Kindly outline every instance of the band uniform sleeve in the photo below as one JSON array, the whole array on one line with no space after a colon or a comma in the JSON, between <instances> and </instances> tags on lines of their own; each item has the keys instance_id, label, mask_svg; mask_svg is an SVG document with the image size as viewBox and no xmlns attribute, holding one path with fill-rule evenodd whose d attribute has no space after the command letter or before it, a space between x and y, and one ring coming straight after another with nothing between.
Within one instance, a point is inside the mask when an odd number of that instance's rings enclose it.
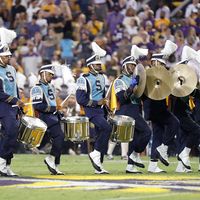
<instances>
[{"instance_id":1,"label":"band uniform sleeve","mask_svg":"<svg viewBox=\"0 0 200 200\"><path fill-rule=\"evenodd\" d=\"M33 104L34 109L40 112L50 112L50 108L46 102L44 101L43 96L43 92L41 88L42 87L36 86L34 86L31 90L30 94L32 102L35 102L42 101L41 103Z\"/></svg>"},{"instance_id":2,"label":"band uniform sleeve","mask_svg":"<svg viewBox=\"0 0 200 200\"><path fill-rule=\"evenodd\" d=\"M95 107L96 107L98 103L97 101L93 101L90 99L89 88L87 82L87 80L83 77L81 76L77 81L76 100L77 99L78 104L82 106Z\"/></svg>"},{"instance_id":3,"label":"band uniform sleeve","mask_svg":"<svg viewBox=\"0 0 200 200\"><path fill-rule=\"evenodd\" d=\"M18 99L18 98L11 96L4 92L3 80L0 78L0 101L3 102L13 105L17 103Z\"/></svg>"},{"instance_id":4,"label":"band uniform sleeve","mask_svg":"<svg viewBox=\"0 0 200 200\"><path fill-rule=\"evenodd\" d=\"M114 86L117 98L121 106L122 105L126 103L128 102L126 101L129 101L130 97L129 99L129 95L127 95L127 93L129 89L129 88L127 89L125 84L124 83L121 79L117 79L115 82Z\"/></svg>"}]
</instances>

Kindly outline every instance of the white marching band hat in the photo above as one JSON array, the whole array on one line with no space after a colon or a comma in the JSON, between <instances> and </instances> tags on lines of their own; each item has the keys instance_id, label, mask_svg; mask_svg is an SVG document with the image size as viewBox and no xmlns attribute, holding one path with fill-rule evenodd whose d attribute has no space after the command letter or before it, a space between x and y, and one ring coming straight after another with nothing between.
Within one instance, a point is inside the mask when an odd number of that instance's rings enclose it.
<instances>
[{"instance_id":1,"label":"white marching band hat","mask_svg":"<svg viewBox=\"0 0 200 200\"><path fill-rule=\"evenodd\" d=\"M139 59L139 57L143 56L147 56L148 52L148 49L139 48L138 46L134 45L133 45L131 49L131 55L125 58L122 62L122 66L123 66L129 63L137 65L137 59Z\"/></svg>"},{"instance_id":2,"label":"white marching band hat","mask_svg":"<svg viewBox=\"0 0 200 200\"><path fill-rule=\"evenodd\" d=\"M100 47L98 46L96 42L92 42L91 47L92 45L92 49L94 53L94 55L93 55L87 59L86 60L87 67L88 66L92 64L102 64L101 57L104 57L106 55L106 51Z\"/></svg>"},{"instance_id":3,"label":"white marching band hat","mask_svg":"<svg viewBox=\"0 0 200 200\"><path fill-rule=\"evenodd\" d=\"M177 64L187 64L188 61L193 59L200 63L200 60L199 53L190 47L186 45L183 47L183 48L181 56L181 61Z\"/></svg>"},{"instance_id":4,"label":"white marching band hat","mask_svg":"<svg viewBox=\"0 0 200 200\"><path fill-rule=\"evenodd\" d=\"M167 40L164 47L161 51L161 53L156 53L152 55L151 61L156 61L156 60L164 64L166 64L166 59L178 49L176 48L178 48L176 44L169 40Z\"/></svg>"},{"instance_id":5,"label":"white marching band hat","mask_svg":"<svg viewBox=\"0 0 200 200\"><path fill-rule=\"evenodd\" d=\"M40 71L39 69L39 73L46 72L48 72L54 75L55 73L54 66L51 64L47 64L49 65L45 65L41 66Z\"/></svg>"}]
</instances>

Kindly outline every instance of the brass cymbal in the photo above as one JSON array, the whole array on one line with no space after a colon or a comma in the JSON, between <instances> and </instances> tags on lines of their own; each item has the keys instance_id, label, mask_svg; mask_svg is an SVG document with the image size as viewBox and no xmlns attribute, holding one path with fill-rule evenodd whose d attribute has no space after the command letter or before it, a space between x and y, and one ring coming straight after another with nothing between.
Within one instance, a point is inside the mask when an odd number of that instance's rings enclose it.
<instances>
[{"instance_id":1,"label":"brass cymbal","mask_svg":"<svg viewBox=\"0 0 200 200\"><path fill-rule=\"evenodd\" d=\"M135 96L139 98L140 97L141 97L144 92L146 83L146 72L143 65L141 64L139 64L136 66L135 75L139 75L140 79L139 77L139 83L134 94L135 94Z\"/></svg>"},{"instance_id":2,"label":"brass cymbal","mask_svg":"<svg viewBox=\"0 0 200 200\"><path fill-rule=\"evenodd\" d=\"M154 66L146 70L146 83L145 92L144 90L145 95L151 99L156 100L160 100L164 99L171 94L173 84L170 72L164 67L159 65L160 66Z\"/></svg>"},{"instance_id":3,"label":"brass cymbal","mask_svg":"<svg viewBox=\"0 0 200 200\"><path fill-rule=\"evenodd\" d=\"M185 64L178 64L171 68L170 71L172 75L173 83L172 95L176 96L177 97L182 97L187 96L191 93L192 93L195 88L196 88L197 84L197 76L193 68L192 68Z\"/></svg>"}]
</instances>

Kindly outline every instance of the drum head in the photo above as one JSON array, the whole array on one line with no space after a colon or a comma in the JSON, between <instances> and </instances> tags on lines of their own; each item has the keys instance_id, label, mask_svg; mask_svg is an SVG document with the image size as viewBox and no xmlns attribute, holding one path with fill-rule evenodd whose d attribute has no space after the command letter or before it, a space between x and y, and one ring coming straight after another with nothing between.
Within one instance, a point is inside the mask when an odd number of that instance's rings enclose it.
<instances>
[{"instance_id":1,"label":"drum head","mask_svg":"<svg viewBox=\"0 0 200 200\"><path fill-rule=\"evenodd\" d=\"M135 120L132 118L128 116L122 115L116 115L111 119L116 125L120 125L129 124L135 125Z\"/></svg>"},{"instance_id":2,"label":"drum head","mask_svg":"<svg viewBox=\"0 0 200 200\"><path fill-rule=\"evenodd\" d=\"M45 124L42 120L41 120L38 118L33 117L29 116L23 116L22 118L22 122L23 121L30 127L37 127L42 128L46 130L47 128L46 122Z\"/></svg>"},{"instance_id":3,"label":"drum head","mask_svg":"<svg viewBox=\"0 0 200 200\"><path fill-rule=\"evenodd\" d=\"M68 117L63 120L66 122L70 123L74 123L81 122L79 123L84 122L89 122L89 118L88 117L76 116L71 116L73 117Z\"/></svg>"}]
</instances>

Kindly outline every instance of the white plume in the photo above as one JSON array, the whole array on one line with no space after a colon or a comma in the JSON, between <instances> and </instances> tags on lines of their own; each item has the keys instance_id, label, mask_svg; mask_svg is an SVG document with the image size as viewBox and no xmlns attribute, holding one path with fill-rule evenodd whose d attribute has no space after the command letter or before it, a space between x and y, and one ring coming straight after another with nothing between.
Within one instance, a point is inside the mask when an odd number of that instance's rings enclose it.
<instances>
[{"instance_id":1,"label":"white plume","mask_svg":"<svg viewBox=\"0 0 200 200\"><path fill-rule=\"evenodd\" d=\"M137 59L142 56L147 56L148 52L148 49L139 48L138 46L134 45L133 45L131 49L131 56L132 56L136 59Z\"/></svg>"},{"instance_id":2,"label":"white plume","mask_svg":"<svg viewBox=\"0 0 200 200\"><path fill-rule=\"evenodd\" d=\"M16 37L17 36L15 31L7 29L3 27L1 27L0 30L0 40L2 44L8 44L12 43L12 42Z\"/></svg>"},{"instance_id":3,"label":"white plume","mask_svg":"<svg viewBox=\"0 0 200 200\"><path fill-rule=\"evenodd\" d=\"M101 57L104 57L106 55L106 51L100 47L98 46L96 42L92 42L91 47L92 45L92 49L95 55L97 55Z\"/></svg>"},{"instance_id":4,"label":"white plume","mask_svg":"<svg viewBox=\"0 0 200 200\"><path fill-rule=\"evenodd\" d=\"M197 55L196 59L199 64L200 62L200 50L197 51Z\"/></svg>"},{"instance_id":5,"label":"white plume","mask_svg":"<svg viewBox=\"0 0 200 200\"><path fill-rule=\"evenodd\" d=\"M193 49L192 48L188 46L184 46L182 52L181 59L182 61L187 60L195 59L196 60L199 62L200 62L200 58L198 58L199 56L198 52Z\"/></svg>"},{"instance_id":6,"label":"white plume","mask_svg":"<svg viewBox=\"0 0 200 200\"><path fill-rule=\"evenodd\" d=\"M169 56L175 52L177 50L178 46L176 44L169 40L167 40L164 47L161 51L161 53L165 56Z\"/></svg>"}]
</instances>

